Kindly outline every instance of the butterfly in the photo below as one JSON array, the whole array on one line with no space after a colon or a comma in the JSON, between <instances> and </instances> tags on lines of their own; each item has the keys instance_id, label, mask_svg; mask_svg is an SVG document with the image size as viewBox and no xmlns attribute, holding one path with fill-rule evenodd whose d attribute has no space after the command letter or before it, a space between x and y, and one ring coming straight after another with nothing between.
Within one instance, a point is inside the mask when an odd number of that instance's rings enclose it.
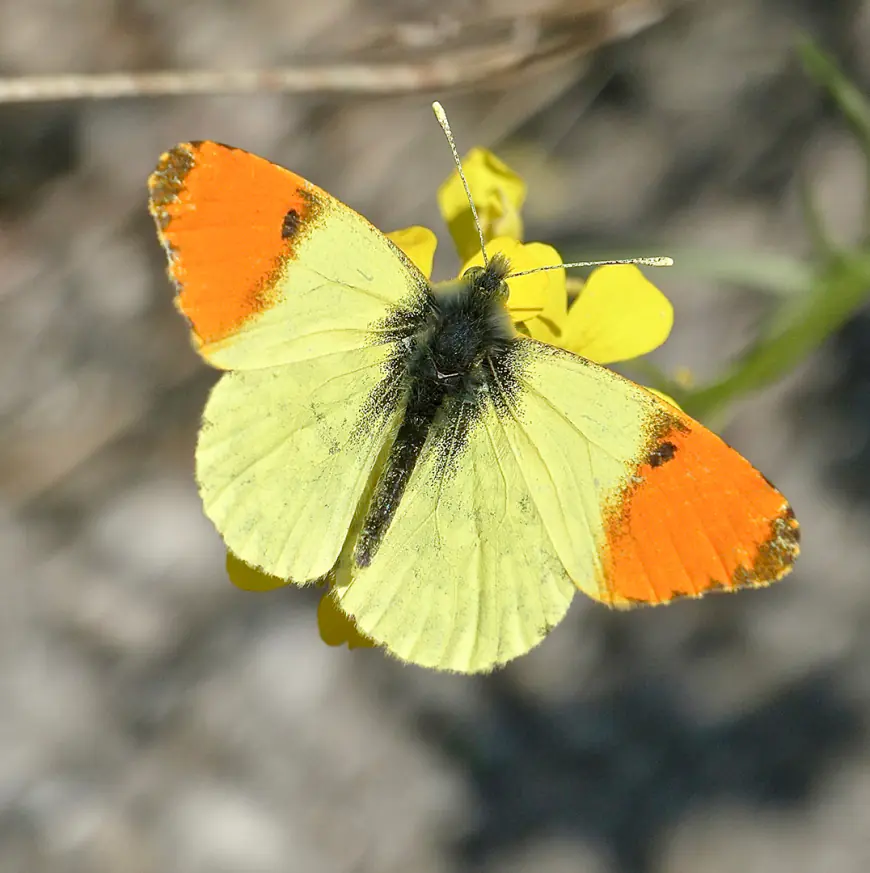
<instances>
[{"instance_id":1,"label":"butterfly","mask_svg":"<svg viewBox=\"0 0 870 873\"><path fill-rule=\"evenodd\" d=\"M329 579L340 606L366 635L404 662L464 673L487 671L531 650L563 619L577 590L611 607L667 603L678 597L766 585L788 573L799 551L799 527L787 500L744 458L680 409L606 367L517 333L506 311L510 263L498 253L451 282L431 284L398 247L358 213L298 175L243 150L204 141L182 143L163 155L149 181L150 207L195 348L222 375L207 400L196 451L196 476L205 510L233 555L268 574L301 585ZM458 169L462 168L444 119Z\"/></svg>"}]
</instances>

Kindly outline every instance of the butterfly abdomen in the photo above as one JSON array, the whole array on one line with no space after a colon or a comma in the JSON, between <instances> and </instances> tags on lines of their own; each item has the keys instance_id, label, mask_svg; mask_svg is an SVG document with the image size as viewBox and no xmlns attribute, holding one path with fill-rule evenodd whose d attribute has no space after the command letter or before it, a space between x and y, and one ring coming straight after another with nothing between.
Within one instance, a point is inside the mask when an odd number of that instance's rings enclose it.
<instances>
[{"instance_id":1,"label":"butterfly abdomen","mask_svg":"<svg viewBox=\"0 0 870 873\"><path fill-rule=\"evenodd\" d=\"M430 432L432 424L446 394L446 388L436 382L411 384L410 393L404 415L370 503L355 551L354 559L357 566L364 567L369 565L394 515Z\"/></svg>"}]
</instances>

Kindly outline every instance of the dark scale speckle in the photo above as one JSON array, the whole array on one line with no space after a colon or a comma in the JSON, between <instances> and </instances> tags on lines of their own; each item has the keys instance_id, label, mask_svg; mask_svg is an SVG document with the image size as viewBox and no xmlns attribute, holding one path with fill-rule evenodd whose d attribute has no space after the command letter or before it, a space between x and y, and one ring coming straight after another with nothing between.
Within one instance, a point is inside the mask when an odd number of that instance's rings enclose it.
<instances>
[{"instance_id":1,"label":"dark scale speckle","mask_svg":"<svg viewBox=\"0 0 870 873\"><path fill-rule=\"evenodd\" d=\"M283 220L281 232L282 239L291 239L297 234L300 224L301 218L299 212L295 209L291 208L285 215Z\"/></svg>"},{"instance_id":2,"label":"dark scale speckle","mask_svg":"<svg viewBox=\"0 0 870 873\"><path fill-rule=\"evenodd\" d=\"M385 337L394 342L396 351L386 367L387 372L368 404L367 420L400 406L405 409L394 441L368 507L354 556L358 566L368 566L391 522L412 473L428 441L437 453L439 476L451 475L485 402L492 402L499 411L507 404L503 394L513 389L512 362L516 336L504 304L508 290L503 278L509 273L506 259L495 256L487 268L473 268L455 282L421 289L420 298L409 308L394 312L380 327Z\"/></svg>"},{"instance_id":3,"label":"dark scale speckle","mask_svg":"<svg viewBox=\"0 0 870 873\"><path fill-rule=\"evenodd\" d=\"M671 442L662 442L651 452L648 463L652 467L658 467L673 459L678 448Z\"/></svg>"}]
</instances>

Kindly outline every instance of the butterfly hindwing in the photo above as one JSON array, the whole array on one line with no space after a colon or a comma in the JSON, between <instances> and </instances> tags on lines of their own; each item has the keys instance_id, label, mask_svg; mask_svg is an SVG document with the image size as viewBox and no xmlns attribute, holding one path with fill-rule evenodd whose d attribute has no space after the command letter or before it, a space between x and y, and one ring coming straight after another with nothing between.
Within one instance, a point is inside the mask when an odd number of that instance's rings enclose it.
<instances>
[{"instance_id":1,"label":"butterfly hindwing","mask_svg":"<svg viewBox=\"0 0 870 873\"><path fill-rule=\"evenodd\" d=\"M214 388L206 406L196 453L196 473L204 508L232 552L248 564L263 569L267 574L299 583L316 580L331 570L345 541L354 511L394 422L395 409L376 409L369 400L382 378L386 347L374 346L359 351L334 353L310 361L225 374Z\"/></svg>"}]
</instances>

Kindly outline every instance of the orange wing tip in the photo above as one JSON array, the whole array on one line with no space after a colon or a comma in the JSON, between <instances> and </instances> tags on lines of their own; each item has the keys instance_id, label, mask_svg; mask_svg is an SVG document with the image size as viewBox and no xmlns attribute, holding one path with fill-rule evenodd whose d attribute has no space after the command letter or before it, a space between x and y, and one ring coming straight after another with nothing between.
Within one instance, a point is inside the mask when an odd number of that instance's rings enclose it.
<instances>
[{"instance_id":1,"label":"orange wing tip","mask_svg":"<svg viewBox=\"0 0 870 873\"><path fill-rule=\"evenodd\" d=\"M800 529L793 511L783 496L740 455L709 430L671 409L652 431L644 456L615 503L605 509L605 544L599 586L602 601L616 607L663 604L679 598L700 597L712 591L734 591L749 587L765 587L789 573L799 553Z\"/></svg>"},{"instance_id":2,"label":"orange wing tip","mask_svg":"<svg viewBox=\"0 0 870 873\"><path fill-rule=\"evenodd\" d=\"M609 606L619 609L628 609L642 606L665 605L677 600L698 599L712 593L734 593L749 588L766 588L790 573L800 552L800 528L791 508L787 503L783 514L771 521L769 537L757 547L755 557L750 566L739 565L728 582L710 577L705 584L699 584L695 590L685 591L671 591L669 595L656 600L624 596L617 585L610 593L611 599L605 601Z\"/></svg>"},{"instance_id":3,"label":"orange wing tip","mask_svg":"<svg viewBox=\"0 0 870 873\"><path fill-rule=\"evenodd\" d=\"M176 303L191 325L197 347L218 342L236 333L249 320L276 303L275 288L287 259L293 259L298 243L312 228L324 202L321 191L296 174L247 152L211 141L182 143L162 155L148 182L150 194L149 208L169 260L169 273L178 291Z\"/></svg>"}]
</instances>

